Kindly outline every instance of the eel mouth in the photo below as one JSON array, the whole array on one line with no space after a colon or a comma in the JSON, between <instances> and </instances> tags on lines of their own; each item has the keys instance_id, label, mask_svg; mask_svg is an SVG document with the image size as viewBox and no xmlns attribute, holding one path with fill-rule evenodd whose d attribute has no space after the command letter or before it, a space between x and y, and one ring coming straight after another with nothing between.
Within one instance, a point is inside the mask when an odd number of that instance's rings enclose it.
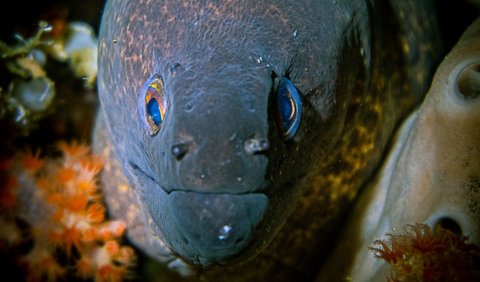
<instances>
[{"instance_id":1,"label":"eel mouth","mask_svg":"<svg viewBox=\"0 0 480 282\"><path fill-rule=\"evenodd\" d=\"M144 183L146 179L148 182L152 182L160 188L164 193L169 194L176 192L188 192L202 194L210 194L214 195L225 194L237 195L252 194L258 193L271 185L271 181L264 179L262 183L253 187L253 189L232 189L233 185L227 185L218 187L215 189L205 189L205 187L200 189L192 188L182 188L168 187L161 185L159 181L154 177L141 168L141 167L130 161L128 163L133 172L135 177L139 178ZM236 181L241 182L241 177L238 177Z\"/></svg>"},{"instance_id":2,"label":"eel mouth","mask_svg":"<svg viewBox=\"0 0 480 282\"><path fill-rule=\"evenodd\" d=\"M220 263L242 252L254 239L257 226L262 222L268 205L268 199L266 195L259 193L237 195L231 194L206 194L194 192L176 191L168 195L165 202L169 217L164 218L164 222L156 222L169 228L164 232L165 238L175 252L183 258L195 264L207 265Z\"/></svg>"},{"instance_id":3,"label":"eel mouth","mask_svg":"<svg viewBox=\"0 0 480 282\"><path fill-rule=\"evenodd\" d=\"M255 241L255 232L264 218L269 204L269 200L266 194L257 192L236 194L230 193L208 193L191 190L187 191L174 189L167 191L152 177L135 164L130 163L140 181L145 203L153 219L161 232L160 236L163 237L173 252L190 263L202 265L222 264L231 258L239 254Z\"/></svg>"}]
</instances>

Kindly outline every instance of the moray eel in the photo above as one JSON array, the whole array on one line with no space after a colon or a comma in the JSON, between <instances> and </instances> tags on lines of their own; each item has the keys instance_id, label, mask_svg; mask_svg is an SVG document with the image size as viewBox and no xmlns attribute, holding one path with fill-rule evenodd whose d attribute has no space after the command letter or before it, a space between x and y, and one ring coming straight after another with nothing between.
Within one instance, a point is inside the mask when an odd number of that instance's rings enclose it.
<instances>
[{"instance_id":1,"label":"moray eel","mask_svg":"<svg viewBox=\"0 0 480 282\"><path fill-rule=\"evenodd\" d=\"M103 188L110 214L127 222L129 239L140 249L156 260L182 273L217 279L226 276L241 279L312 278L331 246L344 217L361 188L377 169L393 131L401 119L419 103L425 93L440 51L439 37L429 1L288 1L112 1L106 4L99 35L98 90L101 104L94 139L95 150L104 156Z\"/></svg>"},{"instance_id":2,"label":"moray eel","mask_svg":"<svg viewBox=\"0 0 480 282\"><path fill-rule=\"evenodd\" d=\"M400 229L407 224L424 223L435 228L445 228L463 236L468 236L468 242L480 245L480 132L479 128L480 120L480 17L473 22L443 61L436 72L430 89L423 103L405 122L395 138L395 145L374 181L368 186L356 204L341 240L345 244L339 244L318 278L319 281L340 281L339 273L348 276L354 281L380 281L387 277L389 269L368 250L375 238L383 238L384 234ZM348 271L338 267L348 265ZM345 253L353 254L346 258Z\"/></svg>"}]
</instances>

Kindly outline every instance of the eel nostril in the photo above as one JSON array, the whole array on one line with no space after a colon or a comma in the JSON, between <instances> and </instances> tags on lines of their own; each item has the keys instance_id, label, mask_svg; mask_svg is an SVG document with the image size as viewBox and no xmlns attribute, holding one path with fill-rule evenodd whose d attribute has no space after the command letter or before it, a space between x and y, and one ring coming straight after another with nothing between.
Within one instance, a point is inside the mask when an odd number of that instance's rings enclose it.
<instances>
[{"instance_id":1,"label":"eel nostril","mask_svg":"<svg viewBox=\"0 0 480 282\"><path fill-rule=\"evenodd\" d=\"M188 144L182 143L180 144L176 144L172 146L171 151L172 155L178 160L181 160L185 156L188 151Z\"/></svg>"},{"instance_id":2,"label":"eel nostril","mask_svg":"<svg viewBox=\"0 0 480 282\"><path fill-rule=\"evenodd\" d=\"M476 63L467 67L463 70L461 72L458 79L458 89L461 94L466 98L472 99L477 98L480 94L480 63Z\"/></svg>"},{"instance_id":3,"label":"eel nostril","mask_svg":"<svg viewBox=\"0 0 480 282\"><path fill-rule=\"evenodd\" d=\"M267 139L263 138L249 138L251 139L247 139L244 143L244 150L249 154L253 154L251 155L265 153L269 148L269 143Z\"/></svg>"}]
</instances>

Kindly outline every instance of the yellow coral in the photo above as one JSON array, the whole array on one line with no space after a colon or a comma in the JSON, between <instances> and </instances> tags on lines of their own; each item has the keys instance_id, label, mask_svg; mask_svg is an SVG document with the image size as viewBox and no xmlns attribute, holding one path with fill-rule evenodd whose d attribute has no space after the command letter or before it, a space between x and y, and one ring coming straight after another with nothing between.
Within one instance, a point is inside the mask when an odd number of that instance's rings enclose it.
<instances>
[{"instance_id":1,"label":"yellow coral","mask_svg":"<svg viewBox=\"0 0 480 282\"><path fill-rule=\"evenodd\" d=\"M45 279L51 281L76 276L85 279L89 278L99 281L121 281L127 278L135 261L135 255L131 247L121 245L121 240L126 228L125 222L105 220L105 207L101 200L101 196L97 183L102 164L96 156L91 155L89 147L85 144L60 142L58 148L62 155L59 159L42 158L39 151L27 151L10 158L0 160L1 177L0 204L0 237L0 244L9 249L21 243L23 230L15 221L20 219L28 224L33 247L28 253L17 258L26 267L28 280Z\"/></svg>"}]
</instances>

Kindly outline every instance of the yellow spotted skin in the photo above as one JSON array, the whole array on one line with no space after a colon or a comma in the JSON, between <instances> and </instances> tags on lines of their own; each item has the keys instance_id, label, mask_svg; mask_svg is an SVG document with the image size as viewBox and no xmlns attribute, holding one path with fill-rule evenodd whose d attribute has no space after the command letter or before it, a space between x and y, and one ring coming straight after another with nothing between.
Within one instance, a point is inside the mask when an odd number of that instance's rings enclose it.
<instances>
[{"instance_id":1,"label":"yellow spotted skin","mask_svg":"<svg viewBox=\"0 0 480 282\"><path fill-rule=\"evenodd\" d=\"M360 51L369 65L370 72L354 78L349 77L339 83L336 88L351 92L350 100L338 106L338 110L343 112L348 123L339 128L338 138L321 158L296 185L303 187L302 193L284 201L295 201L289 216L265 248L257 248L258 254L248 260L232 265L203 268L191 265L192 280L221 281L308 281L313 279L320 270L323 262L328 259L328 253L336 241L336 234L342 227L342 222L363 186L373 177L387 151L390 138L402 119L420 103L428 87L432 72L441 51L434 19L430 11L419 9L415 1L392 1L385 5L378 1L367 1L371 6L373 17L371 50L369 59ZM130 149L127 142L121 142L114 135L115 128L105 128L104 113L99 115L95 136L95 150L101 153L107 161L103 175L104 191L111 214L127 221L129 237L142 249L155 250L154 259L165 265L172 265L176 258L159 236L158 228L145 208L136 183L129 181L130 177L121 170L128 165L119 161L116 155ZM123 40L137 49L120 48L119 55L125 62L126 71L147 78L155 67L153 62L142 57L146 52L132 42L152 42L157 34L145 32L139 37L132 30L137 26L126 26ZM128 78L125 82L115 70L115 59L112 64L106 66L104 71L115 82L119 81L138 89L143 82ZM308 81L315 79L305 66L292 75L298 77L296 86L305 92L309 92ZM234 17L207 0L211 18ZM124 100L116 99L110 107L120 106L122 102L135 107L136 99L123 96ZM173 23L176 19L174 11L162 11L170 5L162 5L160 13L170 15L166 20ZM301 64L309 61L310 53L305 53L299 60ZM100 40L100 50L108 48L107 40ZM339 64L343 69L354 68L346 61ZM271 13L279 13L274 3L268 7ZM288 17L278 16L280 23L287 25ZM150 29L155 29L155 22L147 22ZM176 50L166 43L164 50ZM198 8L199 13L207 9ZM164 271L157 276L167 275ZM118 91L111 90L116 96Z\"/></svg>"}]
</instances>

